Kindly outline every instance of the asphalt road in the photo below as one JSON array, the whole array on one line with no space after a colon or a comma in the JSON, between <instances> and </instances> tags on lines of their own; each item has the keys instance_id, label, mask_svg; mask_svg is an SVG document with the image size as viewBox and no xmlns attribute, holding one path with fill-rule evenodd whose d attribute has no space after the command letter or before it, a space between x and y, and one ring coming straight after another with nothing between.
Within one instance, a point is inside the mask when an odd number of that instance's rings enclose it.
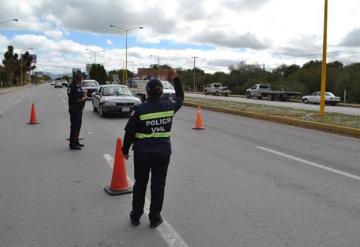
<instances>
[{"instance_id":1,"label":"asphalt road","mask_svg":"<svg viewBox=\"0 0 360 247\"><path fill-rule=\"evenodd\" d=\"M359 140L351 138L207 111L203 112L205 131L192 130L197 109L183 107L176 116L173 128L173 155L169 170L163 215L168 224L154 230L149 228L147 218L143 216L140 227L130 227L128 220L132 196L108 197L102 189L110 183L111 170L106 157L113 156L117 137L122 136L127 119L115 117L102 119L91 110L91 102L87 103L83 118L82 134L86 147L80 151L69 151L65 140L68 136L69 128L65 89L54 89L48 85L42 85L0 96L0 234L0 247L45 246L192 246L275 246L308 246L341 247L360 246L360 149ZM40 125L27 125L31 102L35 103ZM128 177L133 178L132 160L127 162Z\"/></svg>"},{"instance_id":2,"label":"asphalt road","mask_svg":"<svg viewBox=\"0 0 360 247\"><path fill-rule=\"evenodd\" d=\"M255 98L247 99L248 98L232 97L218 96L198 94L190 93L186 93L186 96L205 99L210 99L228 101L238 102L245 103L249 103L265 105L272 106L286 107L296 109L319 111L320 106L316 104L305 104L301 102L290 102L272 101L265 99L259 100ZM327 112L331 112L344 114L351 115L360 115L360 108L349 107L339 106L330 106L326 105L325 110Z\"/></svg>"}]
</instances>

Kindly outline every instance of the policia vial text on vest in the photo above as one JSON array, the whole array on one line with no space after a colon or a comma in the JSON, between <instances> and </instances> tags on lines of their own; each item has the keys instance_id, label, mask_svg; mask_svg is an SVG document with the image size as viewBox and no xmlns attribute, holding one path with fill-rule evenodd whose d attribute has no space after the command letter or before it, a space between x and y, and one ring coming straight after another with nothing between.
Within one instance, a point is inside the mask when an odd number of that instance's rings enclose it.
<instances>
[{"instance_id":1,"label":"policia vial text on vest","mask_svg":"<svg viewBox=\"0 0 360 247\"><path fill-rule=\"evenodd\" d=\"M125 128L125 132L123 149L123 153L127 158L131 144L134 152L134 170L135 182L133 192L132 210L130 214L131 224L138 225L144 210L145 195L150 172L151 170L151 199L149 217L150 223L150 227L156 227L162 223L161 211L163 204L167 171L170 160L171 148L170 136L174 114L179 110L183 103L184 95L183 88L175 70L169 70L168 78L174 81L176 96L173 100L161 100L162 90L162 85L160 81L156 79L149 81L146 88L147 90L148 98L145 102L134 107L134 113L130 118Z\"/></svg>"}]
</instances>

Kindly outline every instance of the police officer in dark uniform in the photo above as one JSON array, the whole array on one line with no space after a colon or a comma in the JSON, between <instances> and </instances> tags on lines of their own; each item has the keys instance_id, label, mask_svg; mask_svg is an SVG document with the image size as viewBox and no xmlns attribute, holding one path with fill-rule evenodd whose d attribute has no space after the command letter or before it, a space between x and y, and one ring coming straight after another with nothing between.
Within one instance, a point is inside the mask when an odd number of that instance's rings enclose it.
<instances>
[{"instance_id":1,"label":"police officer in dark uniform","mask_svg":"<svg viewBox=\"0 0 360 247\"><path fill-rule=\"evenodd\" d=\"M80 150L84 145L79 143L79 135L81 127L82 121L82 112L86 102L87 98L84 94L82 88L80 87L81 79L81 74L77 72L77 74L73 81L69 86L67 91L68 97L68 101L70 117L70 135L69 142L70 140L69 146L71 150Z\"/></svg>"},{"instance_id":2,"label":"police officer in dark uniform","mask_svg":"<svg viewBox=\"0 0 360 247\"><path fill-rule=\"evenodd\" d=\"M171 149L170 135L174 115L182 105L184 97L184 92L181 83L175 70L171 69L168 74L169 81L174 81L176 96L173 100L163 100L161 97L163 93L163 84L157 79L153 79L148 82L146 87L148 98L144 103L139 104L134 107L134 113L130 118L125 128L124 142L122 151L125 157L128 158L128 153L131 145L133 145L134 157L134 169L135 183L133 189L133 193L132 210L130 214L131 224L136 226L140 224L139 220L143 213L147 185L150 171L151 171L151 200L149 216L151 228L155 228L163 222L161 215L161 211L164 198L164 192L168 166L170 161Z\"/></svg>"}]
</instances>

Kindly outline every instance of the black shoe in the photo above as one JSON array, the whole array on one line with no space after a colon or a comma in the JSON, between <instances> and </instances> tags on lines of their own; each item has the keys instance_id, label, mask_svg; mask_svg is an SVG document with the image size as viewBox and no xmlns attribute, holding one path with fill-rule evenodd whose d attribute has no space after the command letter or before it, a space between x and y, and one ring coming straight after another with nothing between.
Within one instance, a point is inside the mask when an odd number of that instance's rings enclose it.
<instances>
[{"instance_id":1,"label":"black shoe","mask_svg":"<svg viewBox=\"0 0 360 247\"><path fill-rule=\"evenodd\" d=\"M69 146L70 148L70 150L81 150L81 147L77 146Z\"/></svg>"},{"instance_id":2,"label":"black shoe","mask_svg":"<svg viewBox=\"0 0 360 247\"><path fill-rule=\"evenodd\" d=\"M136 219L130 218L130 221L131 225L136 226L138 226L140 223L139 219Z\"/></svg>"},{"instance_id":3,"label":"black shoe","mask_svg":"<svg viewBox=\"0 0 360 247\"><path fill-rule=\"evenodd\" d=\"M159 225L163 223L163 219L161 217L156 220L150 221L150 228L155 228L159 226Z\"/></svg>"},{"instance_id":4,"label":"black shoe","mask_svg":"<svg viewBox=\"0 0 360 247\"><path fill-rule=\"evenodd\" d=\"M79 143L77 143L76 146L80 147L84 147L86 145Z\"/></svg>"}]
</instances>

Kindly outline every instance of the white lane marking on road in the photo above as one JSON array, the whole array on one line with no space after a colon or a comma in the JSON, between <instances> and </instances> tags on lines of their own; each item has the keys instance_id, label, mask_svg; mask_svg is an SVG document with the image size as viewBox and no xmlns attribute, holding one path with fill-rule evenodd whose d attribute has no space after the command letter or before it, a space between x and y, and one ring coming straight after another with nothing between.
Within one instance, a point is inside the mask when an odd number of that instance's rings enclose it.
<instances>
[{"instance_id":1,"label":"white lane marking on road","mask_svg":"<svg viewBox=\"0 0 360 247\"><path fill-rule=\"evenodd\" d=\"M15 100L15 104L21 103L20 102L24 99L20 98L22 99L18 99L16 102Z\"/></svg>"},{"instance_id":2,"label":"white lane marking on road","mask_svg":"<svg viewBox=\"0 0 360 247\"><path fill-rule=\"evenodd\" d=\"M164 222L159 226L156 228L159 232L163 239L167 244L170 247L188 247L187 243L186 243L171 225L163 218ZM113 165L114 161L113 157L109 154L103 154L104 159L106 160L109 166L113 169ZM149 213L150 203L150 202L147 197L145 200L145 206L144 210L146 215ZM133 182L128 176L128 181L132 184L134 183Z\"/></svg>"},{"instance_id":3,"label":"white lane marking on road","mask_svg":"<svg viewBox=\"0 0 360 247\"><path fill-rule=\"evenodd\" d=\"M325 170L331 172L341 175L360 181L360 177L355 175L338 170L333 168L327 167L323 165L319 164L309 161L299 158L294 156L279 152L274 150L259 146L257 146L257 148L267 152L271 153L297 161L311 166Z\"/></svg>"}]
</instances>

